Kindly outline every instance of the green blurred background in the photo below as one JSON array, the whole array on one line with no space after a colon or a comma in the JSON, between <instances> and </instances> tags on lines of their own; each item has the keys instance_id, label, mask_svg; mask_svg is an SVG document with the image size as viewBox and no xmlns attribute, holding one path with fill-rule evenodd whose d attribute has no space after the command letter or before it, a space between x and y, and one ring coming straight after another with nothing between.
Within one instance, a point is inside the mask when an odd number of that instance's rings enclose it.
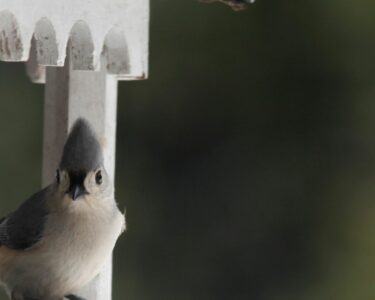
<instances>
[{"instance_id":1,"label":"green blurred background","mask_svg":"<svg viewBox=\"0 0 375 300\"><path fill-rule=\"evenodd\" d=\"M126 207L128 230L120 239L114 252L114 300L220 300L375 299L375 42L375 2L368 0L330 0L326 1L306 0L272 1L260 0L244 12L235 13L226 6L218 4L207 5L193 1L153 0L151 4L150 47L150 79L138 82L120 82L119 89L118 133L116 175L116 195L121 207ZM6 214L40 187L43 95L43 86L31 84L26 77L23 64L0 63L0 178L2 193L0 214Z\"/></svg>"}]
</instances>

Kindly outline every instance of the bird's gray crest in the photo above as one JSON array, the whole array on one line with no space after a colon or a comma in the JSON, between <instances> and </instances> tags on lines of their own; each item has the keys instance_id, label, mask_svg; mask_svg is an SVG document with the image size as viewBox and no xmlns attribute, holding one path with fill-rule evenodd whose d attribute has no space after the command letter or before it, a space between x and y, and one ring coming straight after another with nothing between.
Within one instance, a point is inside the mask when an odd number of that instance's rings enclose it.
<instances>
[{"instance_id":1,"label":"bird's gray crest","mask_svg":"<svg viewBox=\"0 0 375 300\"><path fill-rule=\"evenodd\" d=\"M80 118L75 122L72 128L65 144L61 161L60 168L68 171L79 172L86 172L94 170L103 164L103 155L101 146L93 130L87 120Z\"/></svg>"}]
</instances>

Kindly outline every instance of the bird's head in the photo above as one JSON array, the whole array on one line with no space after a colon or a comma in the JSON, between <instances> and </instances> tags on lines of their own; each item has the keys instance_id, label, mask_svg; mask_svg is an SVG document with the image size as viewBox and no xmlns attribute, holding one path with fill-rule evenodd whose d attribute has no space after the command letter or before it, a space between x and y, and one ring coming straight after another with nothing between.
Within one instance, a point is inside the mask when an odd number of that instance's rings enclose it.
<instances>
[{"instance_id":1,"label":"bird's head","mask_svg":"<svg viewBox=\"0 0 375 300\"><path fill-rule=\"evenodd\" d=\"M88 195L92 195L96 196L99 193L108 185L107 174L103 166L103 155L101 146L93 130L88 122L84 119L80 118L74 124L70 132L64 147L62 157L59 168L56 172L56 182L62 191L69 196L72 200L76 200Z\"/></svg>"}]
</instances>

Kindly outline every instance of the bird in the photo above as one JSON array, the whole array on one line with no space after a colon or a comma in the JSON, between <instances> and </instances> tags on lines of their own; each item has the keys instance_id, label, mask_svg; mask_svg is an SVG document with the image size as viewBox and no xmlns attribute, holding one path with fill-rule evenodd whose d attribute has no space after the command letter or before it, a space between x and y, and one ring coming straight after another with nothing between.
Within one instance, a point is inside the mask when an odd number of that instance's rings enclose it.
<instances>
[{"instance_id":1,"label":"bird","mask_svg":"<svg viewBox=\"0 0 375 300\"><path fill-rule=\"evenodd\" d=\"M231 7L234 11L238 11L246 9L248 4L254 3L256 1L254 0L200 0L198 1L208 3L217 2L221 2Z\"/></svg>"},{"instance_id":2,"label":"bird","mask_svg":"<svg viewBox=\"0 0 375 300\"><path fill-rule=\"evenodd\" d=\"M101 270L105 262L110 256L118 238L125 229L125 216L119 209L114 197L114 187L104 167L103 150L93 129L86 119L79 118L72 127L64 146L60 163L55 176L50 184L24 201L16 210L0 220L0 282L12 300L86 300L78 296L76 291L91 281Z\"/></svg>"}]
</instances>

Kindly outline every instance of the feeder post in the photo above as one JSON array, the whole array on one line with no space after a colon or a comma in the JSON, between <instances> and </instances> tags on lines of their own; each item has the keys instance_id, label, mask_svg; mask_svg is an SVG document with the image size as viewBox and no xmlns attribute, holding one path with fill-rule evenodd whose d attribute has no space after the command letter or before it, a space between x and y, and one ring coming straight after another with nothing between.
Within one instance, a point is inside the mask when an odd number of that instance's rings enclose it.
<instances>
[{"instance_id":1,"label":"feeder post","mask_svg":"<svg viewBox=\"0 0 375 300\"><path fill-rule=\"evenodd\" d=\"M43 187L50 184L53 179L62 154L62 150L70 128L76 119L80 117L86 118L92 125L103 147L104 165L112 181L114 180L115 156L116 118L117 94L117 78L112 75L107 75L107 71L92 72L72 70L68 55L64 68L47 67L46 76L44 111L44 126L42 180ZM100 274L87 286L81 291L75 292L82 298L93 300L111 300L112 258L109 258Z\"/></svg>"}]
</instances>

